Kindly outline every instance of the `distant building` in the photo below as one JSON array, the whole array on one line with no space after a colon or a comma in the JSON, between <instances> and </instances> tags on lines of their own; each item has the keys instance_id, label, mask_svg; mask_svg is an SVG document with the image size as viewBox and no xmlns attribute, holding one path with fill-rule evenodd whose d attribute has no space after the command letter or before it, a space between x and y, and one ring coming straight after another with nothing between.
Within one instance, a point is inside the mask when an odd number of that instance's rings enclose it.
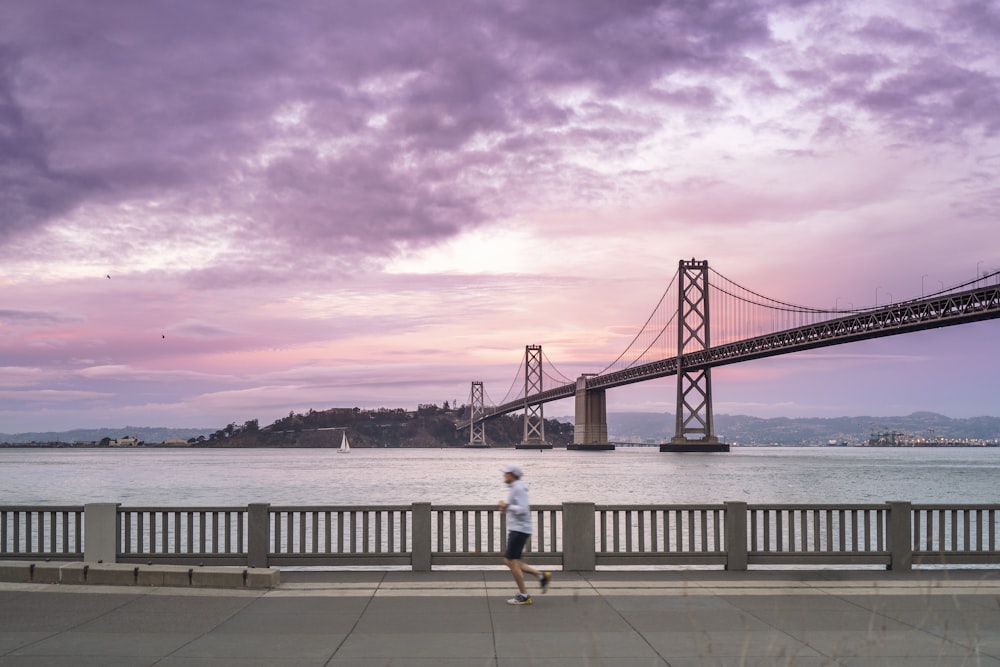
<instances>
[{"instance_id":1,"label":"distant building","mask_svg":"<svg viewBox=\"0 0 1000 667\"><path fill-rule=\"evenodd\" d=\"M114 447L135 447L141 445L142 441L132 436L124 436L126 437L110 440L109 446Z\"/></svg>"}]
</instances>

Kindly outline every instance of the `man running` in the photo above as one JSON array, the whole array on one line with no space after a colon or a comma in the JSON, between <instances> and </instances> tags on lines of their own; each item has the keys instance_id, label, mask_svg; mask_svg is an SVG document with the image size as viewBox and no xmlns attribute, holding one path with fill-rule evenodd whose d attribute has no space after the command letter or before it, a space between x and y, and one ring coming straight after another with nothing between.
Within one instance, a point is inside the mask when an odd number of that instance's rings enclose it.
<instances>
[{"instance_id":1,"label":"man running","mask_svg":"<svg viewBox=\"0 0 1000 667\"><path fill-rule=\"evenodd\" d=\"M543 593L547 592L551 577L551 572L540 572L522 561L523 550L532 533L532 523L527 485L520 479L523 475L521 468L516 465L507 465L500 469L504 476L504 482L509 486L508 499L498 503L499 509L506 512L506 523L508 530L508 541L504 559L505 565L510 569L519 592L514 598L507 600L508 604L516 605L531 604L533 599L527 592L524 581L525 572L538 578Z\"/></svg>"}]
</instances>

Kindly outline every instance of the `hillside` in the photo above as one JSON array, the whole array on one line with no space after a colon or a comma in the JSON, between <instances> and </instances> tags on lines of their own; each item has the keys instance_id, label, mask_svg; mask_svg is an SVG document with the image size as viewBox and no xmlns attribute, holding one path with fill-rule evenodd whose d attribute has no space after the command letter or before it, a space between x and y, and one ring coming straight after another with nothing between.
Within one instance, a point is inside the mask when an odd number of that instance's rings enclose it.
<instances>
[{"instance_id":1,"label":"hillside","mask_svg":"<svg viewBox=\"0 0 1000 667\"><path fill-rule=\"evenodd\" d=\"M456 425L468 416L464 407L453 410L425 404L412 413L402 409L363 410L358 408L336 408L299 414L292 413L269 426L258 428L256 421L247 422L241 427L231 424L195 445L207 447L336 447L340 445L342 432L346 429L352 448L420 448L461 447L469 443L469 429L456 429ZM512 447L521 441L523 434L523 420L521 415L492 418L485 426L486 441L493 447ZM546 439L553 445L563 446L572 442L573 432L572 425L546 419L545 428Z\"/></svg>"}]
</instances>

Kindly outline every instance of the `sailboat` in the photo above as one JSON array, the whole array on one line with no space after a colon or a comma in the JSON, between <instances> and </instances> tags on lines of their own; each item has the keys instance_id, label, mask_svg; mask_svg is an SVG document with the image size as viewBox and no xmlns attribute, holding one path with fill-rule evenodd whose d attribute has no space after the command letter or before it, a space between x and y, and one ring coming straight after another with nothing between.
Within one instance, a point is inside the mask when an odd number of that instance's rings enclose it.
<instances>
[{"instance_id":1,"label":"sailboat","mask_svg":"<svg viewBox=\"0 0 1000 667\"><path fill-rule=\"evenodd\" d=\"M342 441L340 447L338 451L340 453L350 453L351 449L346 436L346 430L342 437Z\"/></svg>"}]
</instances>

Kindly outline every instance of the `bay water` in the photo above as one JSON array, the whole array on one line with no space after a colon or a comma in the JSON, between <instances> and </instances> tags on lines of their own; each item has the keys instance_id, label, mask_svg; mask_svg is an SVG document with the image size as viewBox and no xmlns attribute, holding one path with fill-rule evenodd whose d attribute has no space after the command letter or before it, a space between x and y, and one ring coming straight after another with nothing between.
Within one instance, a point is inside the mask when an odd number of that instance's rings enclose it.
<instances>
[{"instance_id":1,"label":"bay water","mask_svg":"<svg viewBox=\"0 0 1000 667\"><path fill-rule=\"evenodd\" d=\"M660 453L656 447L634 447L605 452L548 451L500 449L355 449L348 455L325 449L60 449L0 448L0 505L73 505L111 501L127 507L163 506L206 507L269 503L273 505L390 505L428 502L438 505L492 505L507 494L499 468L508 462L522 465L534 505L581 501L603 504L667 504L742 501L753 503L874 503L899 500L920 503L1000 503L1000 448L739 447L728 453Z\"/></svg>"}]
</instances>

